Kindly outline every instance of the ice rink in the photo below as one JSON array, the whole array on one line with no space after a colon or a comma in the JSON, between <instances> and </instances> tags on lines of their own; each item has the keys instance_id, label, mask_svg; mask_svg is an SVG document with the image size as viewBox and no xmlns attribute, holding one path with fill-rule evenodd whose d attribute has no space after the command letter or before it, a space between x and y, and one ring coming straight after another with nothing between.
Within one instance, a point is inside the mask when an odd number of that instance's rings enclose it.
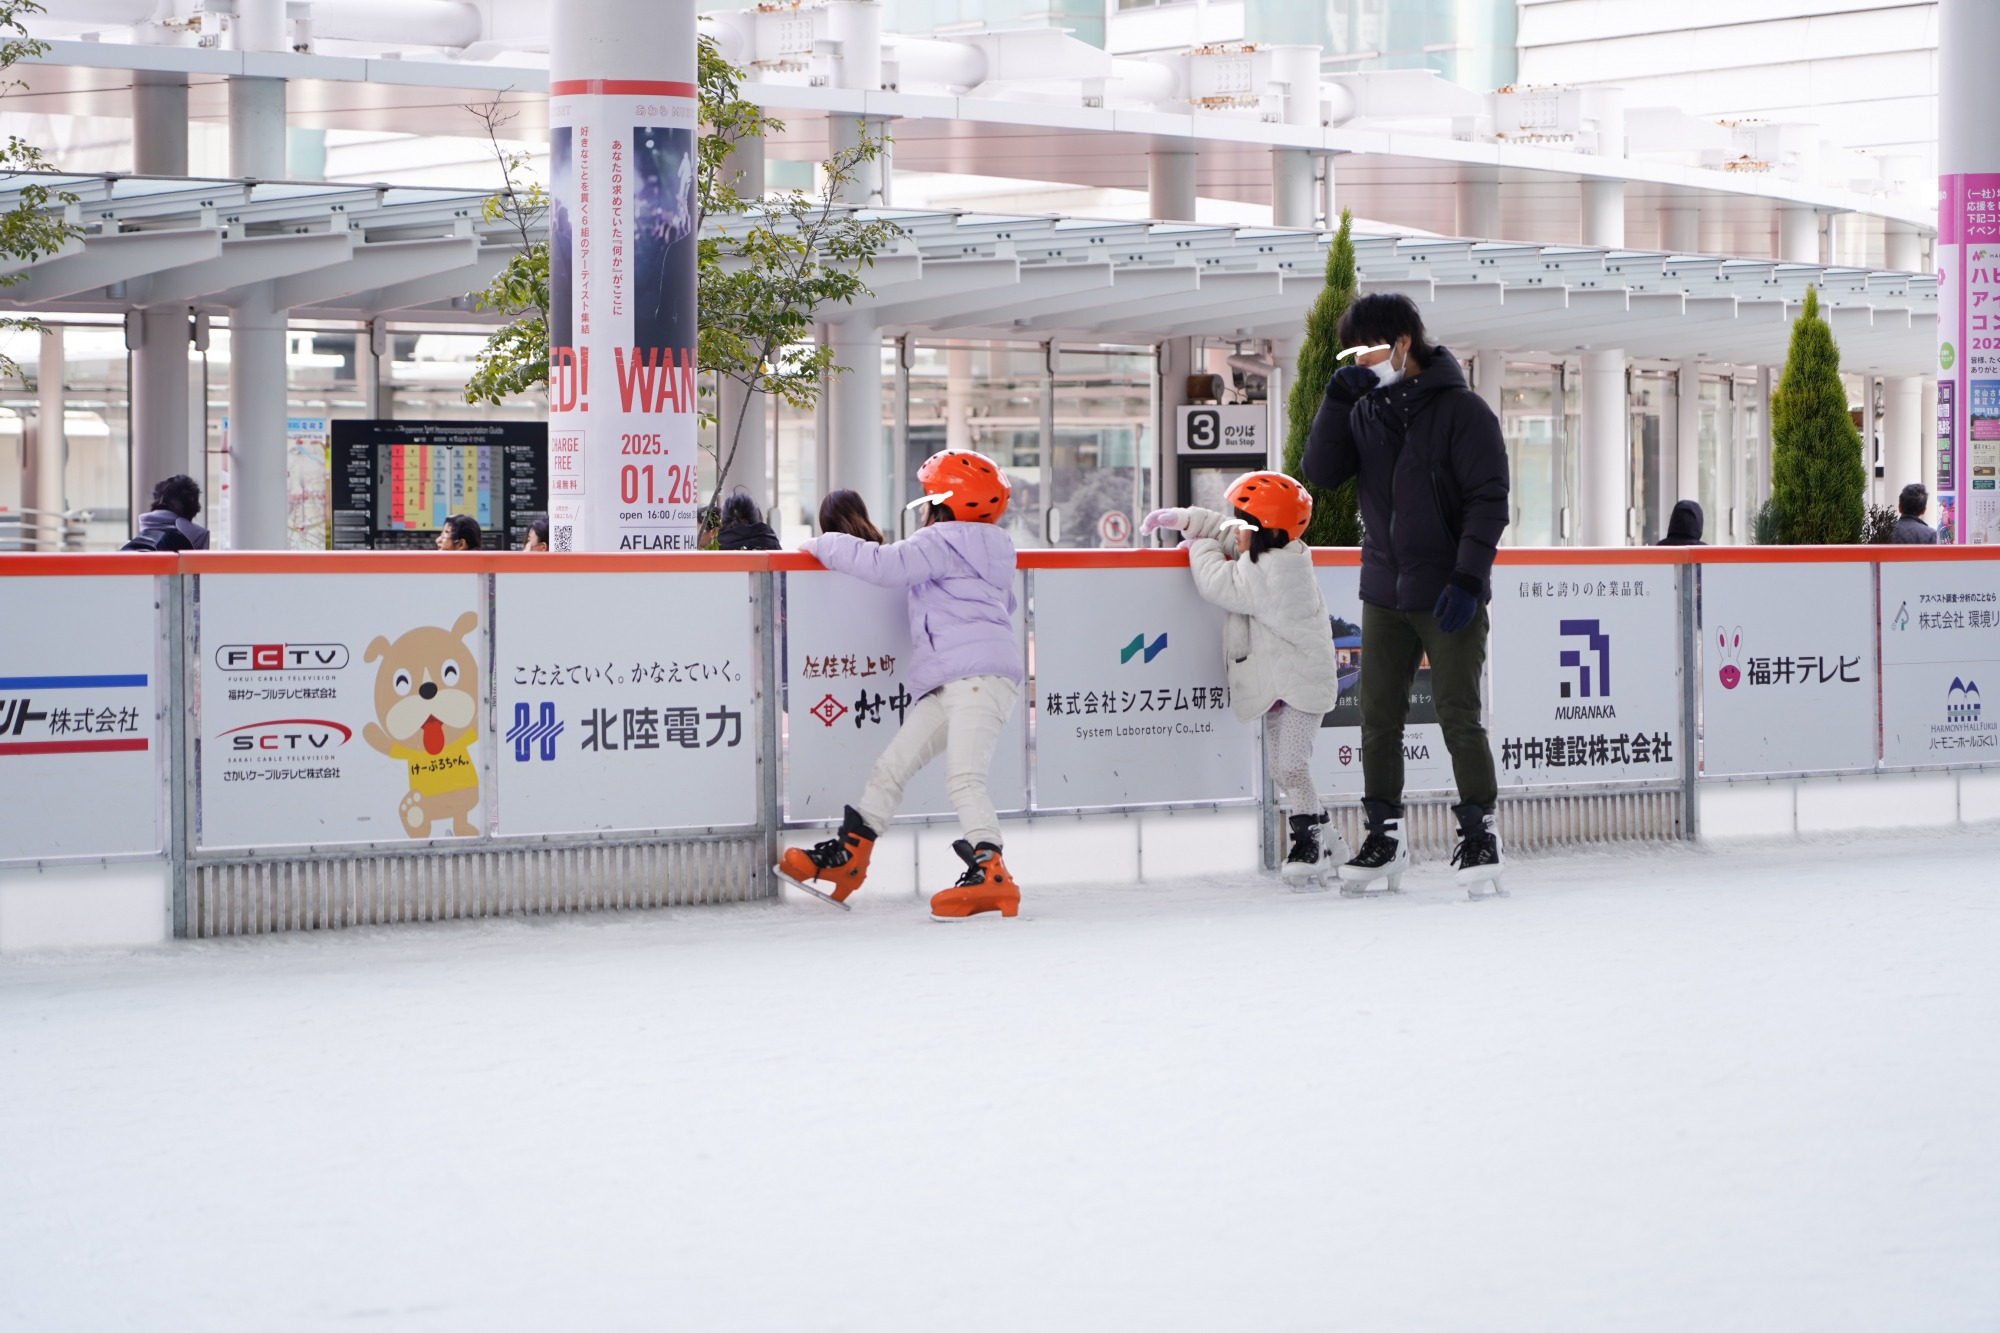
<instances>
[{"instance_id":1,"label":"ice rink","mask_svg":"<svg viewBox=\"0 0 2000 1333\"><path fill-rule=\"evenodd\" d=\"M180 945L146 952L0 959L0 1327L12 1329L743 1329L1990 1330L2000 1325L2000 831L1714 850L1682 848L1519 862L1508 901L1466 904L1432 863L1390 902L1293 895L1265 880L1031 889L1019 922L937 926L911 897L863 899L850 916L801 901L588 918L513 920Z\"/></svg>"}]
</instances>

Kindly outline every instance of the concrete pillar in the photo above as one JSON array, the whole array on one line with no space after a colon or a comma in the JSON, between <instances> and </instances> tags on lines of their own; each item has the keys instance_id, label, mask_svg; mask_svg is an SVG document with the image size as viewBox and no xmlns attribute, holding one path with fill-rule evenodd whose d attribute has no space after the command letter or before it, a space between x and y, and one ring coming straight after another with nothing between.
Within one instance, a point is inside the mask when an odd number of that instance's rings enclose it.
<instances>
[{"instance_id":1,"label":"concrete pillar","mask_svg":"<svg viewBox=\"0 0 2000 1333\"><path fill-rule=\"evenodd\" d=\"M1156 345L1156 368L1155 401L1159 415L1155 437L1158 442L1158 451L1154 464L1162 503L1177 506L1192 503L1192 497L1180 492L1178 470L1178 409L1188 404L1187 379L1195 370L1193 340L1188 338L1171 338Z\"/></svg>"},{"instance_id":2,"label":"concrete pillar","mask_svg":"<svg viewBox=\"0 0 2000 1333\"><path fill-rule=\"evenodd\" d=\"M1668 474L1676 477L1676 499L1699 499L1699 410L1700 372L1698 362L1682 361L1676 365L1676 393L1677 403L1674 463ZM1712 529L1721 522L1720 516L1704 512L1704 520ZM1662 506L1670 515L1671 503Z\"/></svg>"},{"instance_id":3,"label":"concrete pillar","mask_svg":"<svg viewBox=\"0 0 2000 1333\"><path fill-rule=\"evenodd\" d=\"M1473 387L1476 394L1498 417L1501 413L1504 376L1504 358L1502 353L1484 347L1472 349L1469 354L1473 363Z\"/></svg>"},{"instance_id":4,"label":"concrete pillar","mask_svg":"<svg viewBox=\"0 0 2000 1333\"><path fill-rule=\"evenodd\" d=\"M974 448L970 423L973 395L972 368L972 352L970 348L952 347L947 350L946 406L946 448L954 450Z\"/></svg>"},{"instance_id":5,"label":"concrete pillar","mask_svg":"<svg viewBox=\"0 0 2000 1333\"><path fill-rule=\"evenodd\" d=\"M1578 453L1578 544L1588 546L1622 546L1626 544L1627 481L1629 469L1626 357L1622 348L1583 352L1580 397L1581 438Z\"/></svg>"},{"instance_id":6,"label":"concrete pillar","mask_svg":"<svg viewBox=\"0 0 2000 1333\"><path fill-rule=\"evenodd\" d=\"M1339 212L1336 171L1336 160L1340 154L1336 153L1316 153L1316 200L1319 211L1318 226L1330 231L1337 230L1340 216Z\"/></svg>"},{"instance_id":7,"label":"concrete pillar","mask_svg":"<svg viewBox=\"0 0 2000 1333\"><path fill-rule=\"evenodd\" d=\"M829 418L828 478L822 490L846 488L863 495L872 516L886 514L888 501L886 452L882 418L882 364L880 331L871 318L864 316L827 326L836 363L845 371L832 377L829 393Z\"/></svg>"},{"instance_id":8,"label":"concrete pillar","mask_svg":"<svg viewBox=\"0 0 2000 1333\"><path fill-rule=\"evenodd\" d=\"M1791 263L1817 264L1821 262L1819 215L1816 210L1806 206L1785 206L1778 210L1778 258L1780 262Z\"/></svg>"},{"instance_id":9,"label":"concrete pillar","mask_svg":"<svg viewBox=\"0 0 2000 1333\"><path fill-rule=\"evenodd\" d=\"M183 176L188 175L188 82L186 74L168 74L139 71L134 73L133 104L134 170L138 175Z\"/></svg>"},{"instance_id":10,"label":"concrete pillar","mask_svg":"<svg viewBox=\"0 0 2000 1333\"><path fill-rule=\"evenodd\" d=\"M285 179L287 147L286 122L286 81L281 79L238 77L229 79L228 106L230 174L235 177L274 180Z\"/></svg>"},{"instance_id":11,"label":"concrete pillar","mask_svg":"<svg viewBox=\"0 0 2000 1333\"><path fill-rule=\"evenodd\" d=\"M288 312L274 305L273 283L252 284L230 315L231 349L228 392L229 546L237 550L282 550L288 546L287 441L288 395L286 329Z\"/></svg>"},{"instance_id":12,"label":"concrete pillar","mask_svg":"<svg viewBox=\"0 0 2000 1333\"><path fill-rule=\"evenodd\" d=\"M1885 380L1885 406L1883 424L1884 489L1892 502L1904 485L1924 479L1923 444L1925 433L1922 417L1924 381L1922 377L1896 377Z\"/></svg>"},{"instance_id":13,"label":"concrete pillar","mask_svg":"<svg viewBox=\"0 0 2000 1333\"><path fill-rule=\"evenodd\" d=\"M287 28L287 6L285 0L237 0L234 10L236 16L231 31L234 48L243 51L274 52L290 50Z\"/></svg>"},{"instance_id":14,"label":"concrete pillar","mask_svg":"<svg viewBox=\"0 0 2000 1333\"><path fill-rule=\"evenodd\" d=\"M765 141L761 136L735 140L725 166L726 179L742 200L749 201L760 200L767 191L767 162Z\"/></svg>"},{"instance_id":15,"label":"concrete pillar","mask_svg":"<svg viewBox=\"0 0 2000 1333\"><path fill-rule=\"evenodd\" d=\"M1499 184L1497 178L1473 174L1460 177L1457 183L1457 231L1460 236L1481 239L1499 239L1501 232ZM1465 168L1467 172L1476 173L1477 168Z\"/></svg>"},{"instance_id":16,"label":"concrete pillar","mask_svg":"<svg viewBox=\"0 0 2000 1333\"><path fill-rule=\"evenodd\" d=\"M749 493L762 509L768 510L775 499L768 459L768 396L747 390L739 381L724 377L718 382L718 436L720 443L718 466L722 468L722 488L724 495L739 487Z\"/></svg>"},{"instance_id":17,"label":"concrete pillar","mask_svg":"<svg viewBox=\"0 0 2000 1333\"><path fill-rule=\"evenodd\" d=\"M1271 152L1273 225L1279 227L1311 228L1315 225L1316 207L1315 190L1316 186L1314 153L1304 149L1272 148Z\"/></svg>"},{"instance_id":18,"label":"concrete pillar","mask_svg":"<svg viewBox=\"0 0 2000 1333\"><path fill-rule=\"evenodd\" d=\"M1148 160L1149 212L1154 220L1195 221L1197 212L1196 155L1193 145L1185 140L1155 139L1150 150Z\"/></svg>"},{"instance_id":19,"label":"concrete pillar","mask_svg":"<svg viewBox=\"0 0 2000 1333\"><path fill-rule=\"evenodd\" d=\"M1625 247L1625 189L1623 180L1586 179L1581 184L1581 218L1582 244L1613 249Z\"/></svg>"},{"instance_id":20,"label":"concrete pillar","mask_svg":"<svg viewBox=\"0 0 2000 1333\"><path fill-rule=\"evenodd\" d=\"M1270 387L1270 404L1273 439L1270 452L1277 461L1272 465L1274 470L1282 467L1283 455L1291 427L1289 410L1291 393L1296 382L1299 354L1303 341L1303 337L1275 338L1272 343L1272 356L1277 368L1275 382Z\"/></svg>"},{"instance_id":21,"label":"concrete pillar","mask_svg":"<svg viewBox=\"0 0 2000 1333\"><path fill-rule=\"evenodd\" d=\"M1885 225L1885 267L1892 271L1911 273L1924 272L1923 238L1918 229L1910 224L1891 221Z\"/></svg>"},{"instance_id":22,"label":"concrete pillar","mask_svg":"<svg viewBox=\"0 0 2000 1333\"><path fill-rule=\"evenodd\" d=\"M187 469L190 455L189 311L183 306L142 310L127 326L137 339L128 338L132 353L132 391L130 467L134 504L144 504L156 482Z\"/></svg>"},{"instance_id":23,"label":"concrete pillar","mask_svg":"<svg viewBox=\"0 0 2000 1333\"><path fill-rule=\"evenodd\" d=\"M25 442L22 505L42 511L31 528L37 537L36 550L60 550L62 530L59 514L65 509L66 401L63 384L65 359L64 332L62 326L45 326L41 332L36 381L37 403L34 439Z\"/></svg>"},{"instance_id":24,"label":"concrete pillar","mask_svg":"<svg viewBox=\"0 0 2000 1333\"><path fill-rule=\"evenodd\" d=\"M1700 232L1701 216L1699 204L1691 200L1675 200L1660 205L1658 211L1661 250L1672 254L1689 255L1702 253Z\"/></svg>"},{"instance_id":25,"label":"concrete pillar","mask_svg":"<svg viewBox=\"0 0 2000 1333\"><path fill-rule=\"evenodd\" d=\"M357 388L363 400L365 418L386 420L393 418L393 394L390 378L390 360L386 330L378 323L372 323L357 333L355 361Z\"/></svg>"},{"instance_id":26,"label":"concrete pillar","mask_svg":"<svg viewBox=\"0 0 2000 1333\"><path fill-rule=\"evenodd\" d=\"M858 164L852 179L837 192L838 201L857 207L888 207L890 199L889 157L885 146L881 155L872 161ZM833 115L828 118L830 151L836 154L849 150L857 145L863 132L881 134L882 121L851 115Z\"/></svg>"}]
</instances>

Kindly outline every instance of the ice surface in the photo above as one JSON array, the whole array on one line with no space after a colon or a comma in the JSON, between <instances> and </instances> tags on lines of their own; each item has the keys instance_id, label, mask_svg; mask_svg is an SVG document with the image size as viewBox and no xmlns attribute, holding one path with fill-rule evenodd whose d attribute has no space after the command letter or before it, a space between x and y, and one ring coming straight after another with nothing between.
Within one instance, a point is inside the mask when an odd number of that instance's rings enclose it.
<instances>
[{"instance_id":1,"label":"ice surface","mask_svg":"<svg viewBox=\"0 0 2000 1333\"><path fill-rule=\"evenodd\" d=\"M1035 889L1019 922L940 926L912 898L859 895L851 915L806 902L195 943L132 953L0 959L0 1326L9 1329L779 1329L1956 1330L2000 1324L2000 833L1522 861L1507 901L1467 904L1433 862L1392 901L1294 895L1265 880Z\"/></svg>"}]
</instances>

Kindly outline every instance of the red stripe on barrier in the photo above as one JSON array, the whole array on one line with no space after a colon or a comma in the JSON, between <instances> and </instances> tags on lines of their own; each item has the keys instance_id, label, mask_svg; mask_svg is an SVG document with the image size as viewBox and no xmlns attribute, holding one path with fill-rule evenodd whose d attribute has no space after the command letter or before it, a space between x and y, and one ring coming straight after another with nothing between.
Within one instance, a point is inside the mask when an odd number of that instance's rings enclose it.
<instances>
[{"instance_id":1,"label":"red stripe on barrier","mask_svg":"<svg viewBox=\"0 0 2000 1333\"><path fill-rule=\"evenodd\" d=\"M64 553L19 553L0 555L0 577L12 576L25 577L125 575L169 575L179 571L175 555L133 552L100 554Z\"/></svg>"},{"instance_id":2,"label":"red stripe on barrier","mask_svg":"<svg viewBox=\"0 0 2000 1333\"><path fill-rule=\"evenodd\" d=\"M116 738L99 740L15 742L0 743L0 755L34 755L41 754L143 751L150 746L147 738Z\"/></svg>"},{"instance_id":3,"label":"red stripe on barrier","mask_svg":"<svg viewBox=\"0 0 2000 1333\"><path fill-rule=\"evenodd\" d=\"M623 95L664 96L691 99L697 98L698 90L695 84L675 81L627 80L561 80L550 83L549 96L590 95Z\"/></svg>"}]
</instances>

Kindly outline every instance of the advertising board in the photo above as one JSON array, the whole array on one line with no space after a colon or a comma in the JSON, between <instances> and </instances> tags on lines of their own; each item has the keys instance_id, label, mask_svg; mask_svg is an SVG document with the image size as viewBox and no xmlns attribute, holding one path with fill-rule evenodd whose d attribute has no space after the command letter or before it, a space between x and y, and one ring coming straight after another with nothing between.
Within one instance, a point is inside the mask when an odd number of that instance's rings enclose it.
<instances>
[{"instance_id":1,"label":"advertising board","mask_svg":"<svg viewBox=\"0 0 2000 1333\"><path fill-rule=\"evenodd\" d=\"M1362 606L1359 595L1359 568L1320 566L1315 572L1328 607L1339 665L1340 695L1336 708L1324 715L1313 758L1314 778L1322 795L1353 799L1363 794L1359 694L1362 665ZM1426 659L1420 666L1410 691L1410 708L1404 731L1405 792L1447 789L1453 782L1450 759L1437 724Z\"/></svg>"},{"instance_id":2,"label":"advertising board","mask_svg":"<svg viewBox=\"0 0 2000 1333\"><path fill-rule=\"evenodd\" d=\"M495 580L496 832L504 835L751 825L757 821L756 661L749 574L678 572L498 575ZM671 605L670 615L640 611Z\"/></svg>"},{"instance_id":3,"label":"advertising board","mask_svg":"<svg viewBox=\"0 0 2000 1333\"><path fill-rule=\"evenodd\" d=\"M224 847L371 842L474 837L486 828L484 724L489 713L486 657L485 579L469 574L202 575L197 618L200 813L197 846Z\"/></svg>"},{"instance_id":4,"label":"advertising board","mask_svg":"<svg viewBox=\"0 0 2000 1333\"><path fill-rule=\"evenodd\" d=\"M2000 762L2000 711L1985 708L1982 691L2000 681L2000 561L1927 561L1884 562L1880 574L1883 763L1896 766Z\"/></svg>"}]
</instances>

